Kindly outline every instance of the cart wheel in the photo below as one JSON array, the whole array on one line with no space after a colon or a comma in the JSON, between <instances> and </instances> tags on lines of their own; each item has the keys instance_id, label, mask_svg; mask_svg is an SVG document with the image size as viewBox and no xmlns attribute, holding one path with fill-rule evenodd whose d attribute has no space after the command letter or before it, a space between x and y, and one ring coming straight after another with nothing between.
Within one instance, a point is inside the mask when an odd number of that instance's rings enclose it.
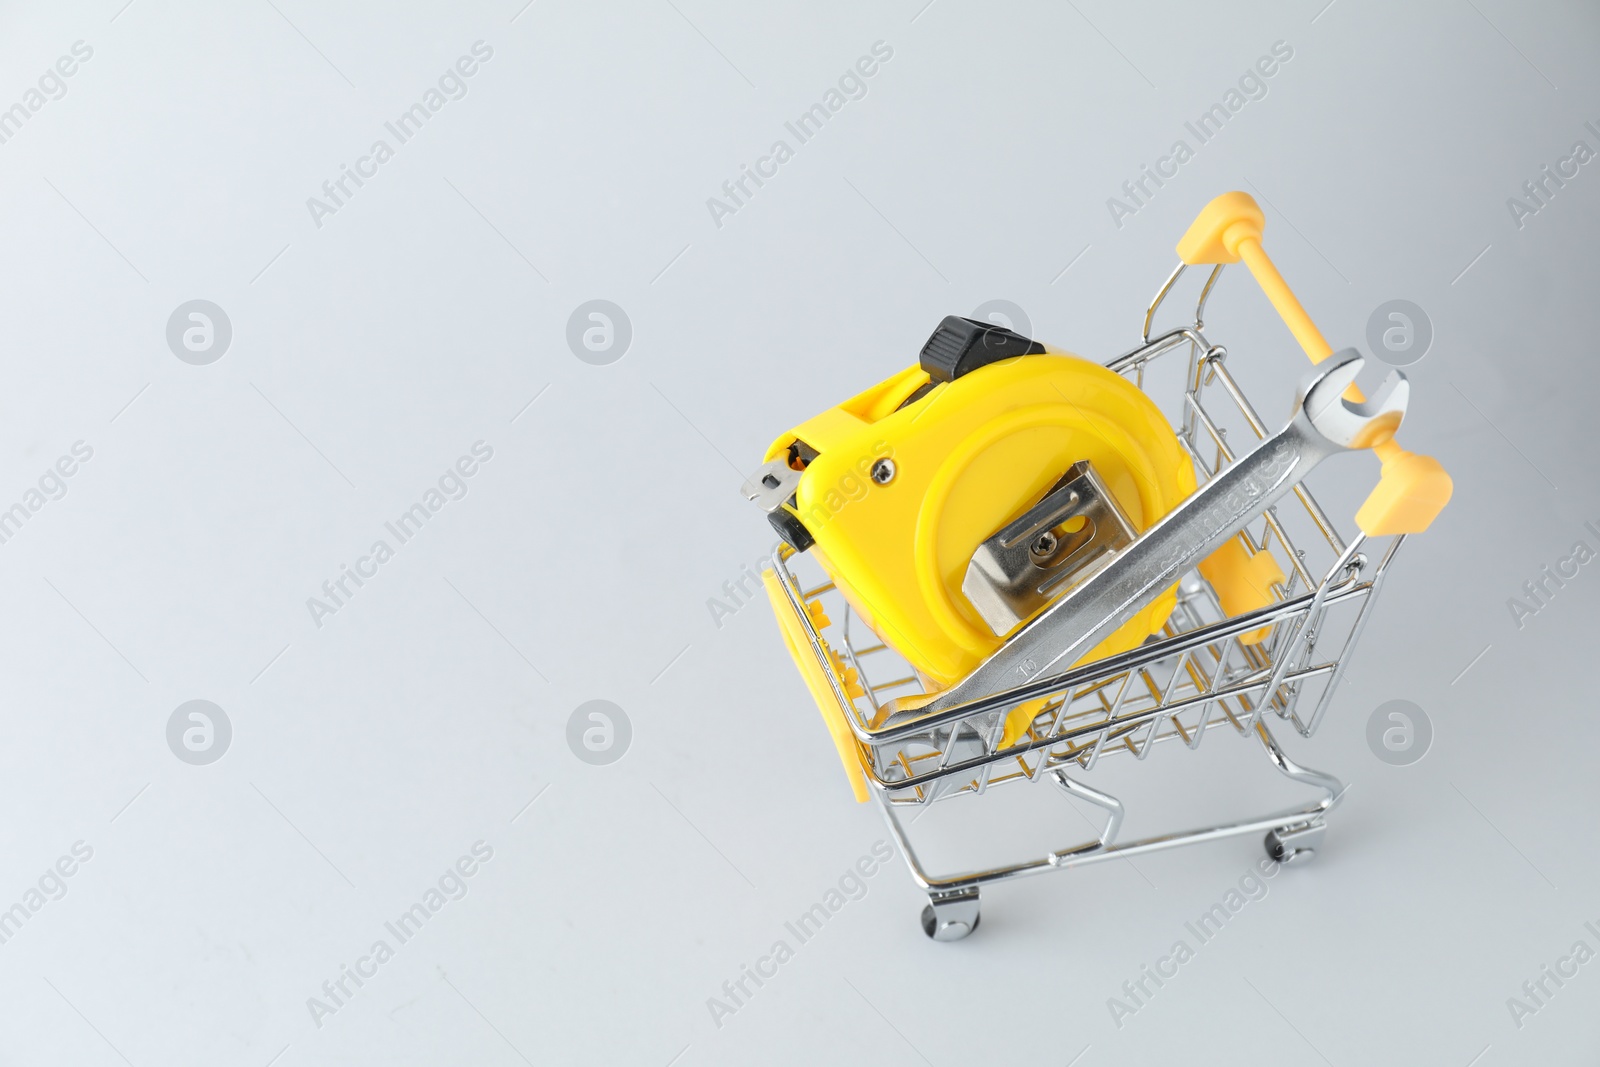
<instances>
[{"instance_id":1,"label":"cart wheel","mask_svg":"<svg viewBox=\"0 0 1600 1067\"><path fill-rule=\"evenodd\" d=\"M1320 824L1303 824L1299 826L1279 828L1270 831L1265 835L1264 844L1268 856L1282 864L1303 864L1313 859L1326 827Z\"/></svg>"},{"instance_id":2,"label":"cart wheel","mask_svg":"<svg viewBox=\"0 0 1600 1067\"><path fill-rule=\"evenodd\" d=\"M978 889L972 889L949 894L930 894L930 902L921 912L921 925L926 936L936 941L954 941L964 938L976 930L981 920Z\"/></svg>"}]
</instances>

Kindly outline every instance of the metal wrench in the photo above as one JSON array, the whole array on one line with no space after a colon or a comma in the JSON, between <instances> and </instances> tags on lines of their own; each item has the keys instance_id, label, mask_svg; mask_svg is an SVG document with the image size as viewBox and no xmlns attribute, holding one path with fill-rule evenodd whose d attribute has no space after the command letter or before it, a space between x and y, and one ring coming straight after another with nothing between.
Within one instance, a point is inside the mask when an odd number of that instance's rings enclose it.
<instances>
[{"instance_id":1,"label":"metal wrench","mask_svg":"<svg viewBox=\"0 0 1600 1067\"><path fill-rule=\"evenodd\" d=\"M1047 607L966 677L934 695L899 698L889 703L875 725L893 727L1067 669L1100 641L1290 491L1321 461L1341 452L1370 447L1388 440L1402 422L1410 386L1400 371L1392 370L1371 399L1357 404L1343 397L1365 361L1355 349L1344 349L1313 368L1299 383L1294 412L1287 425L1204 485L1120 552L1104 569Z\"/></svg>"}]
</instances>

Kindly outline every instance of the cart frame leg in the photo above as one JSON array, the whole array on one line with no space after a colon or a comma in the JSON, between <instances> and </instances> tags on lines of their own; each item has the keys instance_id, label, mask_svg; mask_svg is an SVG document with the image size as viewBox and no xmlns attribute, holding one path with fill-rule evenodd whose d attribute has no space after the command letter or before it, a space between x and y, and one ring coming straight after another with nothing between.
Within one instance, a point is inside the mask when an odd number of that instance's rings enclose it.
<instances>
[{"instance_id":1,"label":"cart frame leg","mask_svg":"<svg viewBox=\"0 0 1600 1067\"><path fill-rule=\"evenodd\" d=\"M1273 828L1265 835L1264 845L1269 857L1282 864L1303 863L1313 858L1325 834L1325 813L1338 801L1345 787L1333 777L1297 764L1285 754L1263 722L1257 721L1256 729L1269 758L1280 772L1294 781L1326 790L1330 796L1329 803L1312 817Z\"/></svg>"},{"instance_id":2,"label":"cart frame leg","mask_svg":"<svg viewBox=\"0 0 1600 1067\"><path fill-rule=\"evenodd\" d=\"M1335 777L1298 764L1287 755L1259 716L1253 728L1274 768L1292 781L1321 791L1323 795L1315 804L1255 818L1117 843L1116 836L1122 823L1123 805L1117 798L1069 778L1061 767L1050 772L1054 783L1065 793L1102 807L1110 814L1106 826L1096 838L1022 862L945 876L929 874L920 862L896 810L885 791L876 790L885 820L917 886L929 895L929 903L922 914L925 934L938 941L960 940L978 926L980 886L1044 872L1246 834L1266 832L1266 848L1274 860L1296 864L1312 857L1324 834L1326 814L1341 801L1346 786Z\"/></svg>"}]
</instances>

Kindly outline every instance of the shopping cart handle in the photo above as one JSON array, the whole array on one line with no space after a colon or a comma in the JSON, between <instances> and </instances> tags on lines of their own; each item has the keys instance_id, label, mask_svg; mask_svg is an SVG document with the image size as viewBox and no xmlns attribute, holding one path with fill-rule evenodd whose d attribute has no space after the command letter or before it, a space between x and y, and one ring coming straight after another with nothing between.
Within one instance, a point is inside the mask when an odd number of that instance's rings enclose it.
<instances>
[{"instance_id":1,"label":"shopping cart handle","mask_svg":"<svg viewBox=\"0 0 1600 1067\"><path fill-rule=\"evenodd\" d=\"M1204 207L1176 247L1181 261L1188 265L1233 263L1242 260L1308 357L1318 364L1333 351L1261 245L1264 215L1251 195L1237 190L1217 197ZM1373 446L1382 463L1381 479L1357 513L1356 523L1369 537L1424 531L1450 500L1454 484L1437 459L1407 451L1391 437ZM1355 402L1364 398L1353 383L1345 394Z\"/></svg>"}]
</instances>

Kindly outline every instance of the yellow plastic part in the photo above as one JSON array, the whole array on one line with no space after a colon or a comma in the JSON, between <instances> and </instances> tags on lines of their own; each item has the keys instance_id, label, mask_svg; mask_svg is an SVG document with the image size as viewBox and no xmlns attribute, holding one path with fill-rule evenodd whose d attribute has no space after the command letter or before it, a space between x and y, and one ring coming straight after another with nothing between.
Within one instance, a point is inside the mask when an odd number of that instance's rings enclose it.
<instances>
[{"instance_id":1,"label":"yellow plastic part","mask_svg":"<svg viewBox=\"0 0 1600 1067\"><path fill-rule=\"evenodd\" d=\"M1233 537L1197 567L1201 574L1215 589L1223 612L1232 617L1270 605L1277 599L1272 586L1284 587L1287 578L1270 551L1252 551L1237 537ZM1240 636L1241 644L1255 644L1265 639L1273 627L1268 625Z\"/></svg>"},{"instance_id":2,"label":"yellow plastic part","mask_svg":"<svg viewBox=\"0 0 1600 1067\"><path fill-rule=\"evenodd\" d=\"M1420 532L1428 527L1449 501L1453 490L1453 481L1436 459L1394 448L1395 455L1389 455L1381 445L1376 450L1382 460L1382 474L1379 482L1356 514L1357 525L1370 536Z\"/></svg>"},{"instance_id":3,"label":"yellow plastic part","mask_svg":"<svg viewBox=\"0 0 1600 1067\"><path fill-rule=\"evenodd\" d=\"M1244 262L1281 318L1313 363L1319 363L1333 351L1261 245L1264 216L1250 194L1234 191L1217 197L1204 207L1176 247L1181 261L1189 265ZM1371 446L1382 462L1380 481L1355 515L1358 526L1369 536L1423 532L1448 503L1454 483L1437 459L1407 451L1390 436ZM1352 384L1345 394L1353 401L1363 400L1362 392Z\"/></svg>"},{"instance_id":4,"label":"yellow plastic part","mask_svg":"<svg viewBox=\"0 0 1600 1067\"><path fill-rule=\"evenodd\" d=\"M774 608L789 653L815 701L833 740L857 801L864 802L869 798L860 748L846 720L823 670L811 648L808 637L790 608L775 571L770 569L763 571L762 579ZM847 694L853 697L862 695L858 680L845 678L847 689L853 681L856 692ZM838 655L828 648L829 659L839 667Z\"/></svg>"}]
</instances>

